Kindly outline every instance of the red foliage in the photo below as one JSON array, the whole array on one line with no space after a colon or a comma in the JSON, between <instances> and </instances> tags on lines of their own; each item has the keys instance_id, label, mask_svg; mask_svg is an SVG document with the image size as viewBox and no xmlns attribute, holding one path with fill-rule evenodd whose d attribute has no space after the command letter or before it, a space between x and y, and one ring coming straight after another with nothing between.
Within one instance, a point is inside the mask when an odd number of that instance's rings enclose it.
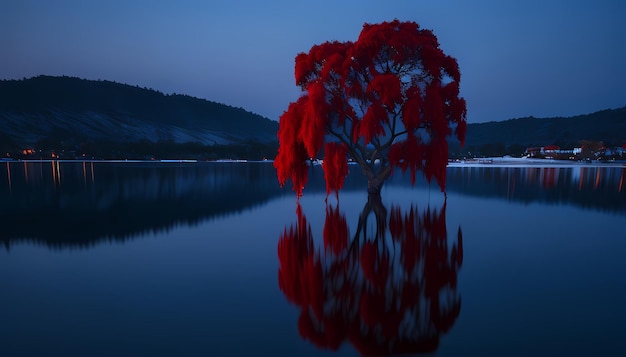
<instances>
[{"instance_id":1,"label":"red foliage","mask_svg":"<svg viewBox=\"0 0 626 357\"><path fill-rule=\"evenodd\" d=\"M329 107L325 100L325 90L322 83L317 82L309 86L309 94L305 102L304 111L301 125L299 135L307 151L308 157L315 157L318 152L321 148L324 142L324 137L326 129L326 123L327 119L326 114Z\"/></svg>"},{"instance_id":2,"label":"red foliage","mask_svg":"<svg viewBox=\"0 0 626 357\"><path fill-rule=\"evenodd\" d=\"M311 233L311 228L302 212L302 209L299 204L297 209L298 223L289 229L285 228L278 241L278 258L280 265L278 272L278 285L289 301L299 305L309 306L318 318L323 315L323 286L322 269L319 257L316 257L313 245L313 237Z\"/></svg>"},{"instance_id":3,"label":"red foliage","mask_svg":"<svg viewBox=\"0 0 626 357\"><path fill-rule=\"evenodd\" d=\"M402 97L401 84L400 80L396 75L390 74L382 74L373 78L368 87L367 91L371 96L373 102L380 102L386 107L388 112L393 112L396 104L401 103L403 99Z\"/></svg>"},{"instance_id":4,"label":"red foliage","mask_svg":"<svg viewBox=\"0 0 626 357\"><path fill-rule=\"evenodd\" d=\"M400 239L403 227L403 222L401 214L401 211L399 207L391 208L389 223L389 228L391 235L394 240L398 240Z\"/></svg>"},{"instance_id":5,"label":"red foliage","mask_svg":"<svg viewBox=\"0 0 626 357\"><path fill-rule=\"evenodd\" d=\"M434 351L438 348L440 334L449 331L460 314L461 301L456 292L457 276L463 260L462 234L459 227L456 242L448 244L444 202L440 211L430 210L420 211L413 205L407 213L392 205L388 225L393 247L385 242L385 233L372 240L366 233L350 241L345 215L337 207L326 207L326 218L324 226L324 250L314 249L311 227L298 204L297 224L284 232L279 239L279 286L289 301L301 307L298 329L301 336L321 348L335 350L348 340L360 352L365 355L411 354ZM387 212L384 208L373 212ZM410 326L405 325L405 321L411 321Z\"/></svg>"},{"instance_id":6,"label":"red foliage","mask_svg":"<svg viewBox=\"0 0 626 357\"><path fill-rule=\"evenodd\" d=\"M392 166L401 168L403 172L410 168L411 182L414 184L416 177L417 170L422 170L424 166L424 145L418 142L418 140L416 136L412 134L408 134L405 140L396 142L390 147L389 154L389 161Z\"/></svg>"},{"instance_id":7,"label":"red foliage","mask_svg":"<svg viewBox=\"0 0 626 357\"><path fill-rule=\"evenodd\" d=\"M436 141L436 145L432 145L428 146L425 155L425 165L423 170L426 178L430 182L433 176L438 183L442 192L445 192L446 170L448 159L447 153L448 151L448 144L446 139L436 138L432 141Z\"/></svg>"},{"instance_id":8,"label":"red foliage","mask_svg":"<svg viewBox=\"0 0 626 357\"><path fill-rule=\"evenodd\" d=\"M435 82L426 88L425 97L422 103L423 120L428 126L431 140L433 136L442 137L446 137L449 123L445 120L444 107L440 104L444 101L444 97L441 95L442 89L438 82ZM434 146L432 142L430 146ZM447 156L447 149L446 154Z\"/></svg>"},{"instance_id":9,"label":"red foliage","mask_svg":"<svg viewBox=\"0 0 626 357\"><path fill-rule=\"evenodd\" d=\"M403 105L402 110L402 121L407 131L412 132L419 128L421 120L421 113L422 99L421 92L418 86L411 86L406 92L407 98Z\"/></svg>"},{"instance_id":10,"label":"red foliage","mask_svg":"<svg viewBox=\"0 0 626 357\"><path fill-rule=\"evenodd\" d=\"M422 59L422 63L424 67L426 73L432 76L437 80L440 75L441 71L441 66L445 56L439 48L436 39L432 43L437 45L425 46L420 47L420 54Z\"/></svg>"},{"instance_id":11,"label":"red foliage","mask_svg":"<svg viewBox=\"0 0 626 357\"><path fill-rule=\"evenodd\" d=\"M292 179L293 189L299 198L302 194L302 191L308 179L308 165L306 164L307 156L306 150L302 141L298 139L300 131L301 123L300 119L303 114L303 106L306 102L307 97L301 97L297 102L290 104L289 109L280 118L278 136L280 143L277 156L273 164L277 171L278 180L281 187L285 184L288 179Z\"/></svg>"},{"instance_id":12,"label":"red foliage","mask_svg":"<svg viewBox=\"0 0 626 357\"><path fill-rule=\"evenodd\" d=\"M296 84L300 86L307 82L309 77L314 73L313 65L311 57L304 53L299 53L295 58L295 76Z\"/></svg>"},{"instance_id":13,"label":"red foliage","mask_svg":"<svg viewBox=\"0 0 626 357\"><path fill-rule=\"evenodd\" d=\"M460 82L460 72L458 66L457 60L454 58L450 56L445 56L442 60L442 66L446 73L451 77L453 81L457 83Z\"/></svg>"},{"instance_id":14,"label":"red foliage","mask_svg":"<svg viewBox=\"0 0 626 357\"><path fill-rule=\"evenodd\" d=\"M322 167L323 167L326 184L326 194L328 195L334 190L338 198L338 191L343 187L344 181L348 174L348 165L346 157L347 149L345 144L334 142L328 142L325 146L325 153Z\"/></svg>"},{"instance_id":15,"label":"red foliage","mask_svg":"<svg viewBox=\"0 0 626 357\"><path fill-rule=\"evenodd\" d=\"M348 228L345 215L341 214L338 208L327 207L326 212L326 217L323 232L324 244L325 248L329 248L333 254L338 255L342 253L347 248L349 239Z\"/></svg>"},{"instance_id":16,"label":"red foliage","mask_svg":"<svg viewBox=\"0 0 626 357\"><path fill-rule=\"evenodd\" d=\"M411 273L421 257L421 242L420 238L423 227L420 225L420 221L416 219L414 208L412 207L408 215L405 217L403 227L404 227L403 234L401 241L403 242L403 248L402 255L403 267L407 273Z\"/></svg>"},{"instance_id":17,"label":"red foliage","mask_svg":"<svg viewBox=\"0 0 626 357\"><path fill-rule=\"evenodd\" d=\"M449 82L449 83L441 87L441 96L444 101L448 101L453 100L459 95L459 83L457 82Z\"/></svg>"},{"instance_id":18,"label":"red foliage","mask_svg":"<svg viewBox=\"0 0 626 357\"><path fill-rule=\"evenodd\" d=\"M445 138L454 133L460 142L464 143L466 127L466 101L459 97L460 73L456 59L443 53L435 36L431 31L419 28L418 23L394 21L377 24L365 24L356 42L327 42L311 47L308 53L297 54L295 61L295 82L303 91L301 98L280 117L279 150L275 165L281 186L290 178L299 197L306 180L305 168L297 163L316 156L329 136L347 146L352 155L371 155L363 146L372 144L376 156L355 157L368 177L374 177L374 168L365 163L379 161L383 165L397 166L405 170L410 168L413 177L418 170L424 170L428 179L435 177L441 188L445 189L445 174L440 173L447 164L448 149ZM423 163L432 158L438 159L433 162ZM334 173L342 176L342 170Z\"/></svg>"},{"instance_id":19,"label":"red foliage","mask_svg":"<svg viewBox=\"0 0 626 357\"><path fill-rule=\"evenodd\" d=\"M285 294L288 300L298 305L305 304L308 298L306 288L303 277L305 272L303 266L303 262L309 260L314 254L313 240L310 227L307 223L306 219L302 214L301 206L299 204L297 208L298 222L296 225L284 230L279 239L278 248L278 254L280 266L279 271L279 287Z\"/></svg>"},{"instance_id":20,"label":"red foliage","mask_svg":"<svg viewBox=\"0 0 626 357\"><path fill-rule=\"evenodd\" d=\"M381 118L385 118L384 121L388 121L388 115L386 111L380 103L376 102L369 107L363 118L359 124L359 138L363 139L365 145L371 142L373 137L378 136L386 134L381 121Z\"/></svg>"},{"instance_id":21,"label":"red foliage","mask_svg":"<svg viewBox=\"0 0 626 357\"><path fill-rule=\"evenodd\" d=\"M379 252L375 243L368 241L363 246L361 251L360 262L361 268L365 277L375 288L380 289L384 288L388 278L389 269L388 262L388 258L386 254L382 255Z\"/></svg>"}]
</instances>

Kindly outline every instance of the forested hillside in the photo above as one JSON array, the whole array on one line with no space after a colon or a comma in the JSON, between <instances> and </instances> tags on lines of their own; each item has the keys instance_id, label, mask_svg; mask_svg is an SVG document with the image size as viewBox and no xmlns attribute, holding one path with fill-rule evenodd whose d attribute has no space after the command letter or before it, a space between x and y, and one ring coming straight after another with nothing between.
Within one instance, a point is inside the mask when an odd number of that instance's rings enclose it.
<instances>
[{"instance_id":1,"label":"forested hillside","mask_svg":"<svg viewBox=\"0 0 626 357\"><path fill-rule=\"evenodd\" d=\"M539 118L530 117L506 120L495 122L468 124L465 147L461 149L458 145L450 146L453 152L478 153L489 156L495 156L505 154L521 154L526 148L552 145L556 145L562 148L573 148L579 146L584 142L599 142L608 147L620 146L626 143L626 106L621 108L604 110L588 114L569 117Z\"/></svg>"},{"instance_id":2,"label":"forested hillside","mask_svg":"<svg viewBox=\"0 0 626 357\"><path fill-rule=\"evenodd\" d=\"M40 76L22 80L0 80L0 137L3 151L32 147L38 150L88 151L114 155L119 154L149 156L151 151L176 150L208 151L226 147L239 148L255 146L254 152L262 145L276 147L277 122L239 108L183 95L169 95L150 89L107 81L95 81L69 77Z\"/></svg>"},{"instance_id":3,"label":"forested hillside","mask_svg":"<svg viewBox=\"0 0 626 357\"><path fill-rule=\"evenodd\" d=\"M21 80L0 80L0 152L9 156L22 158L25 149L33 149L27 158L48 158L53 154L69 158L86 156L97 158L196 158L200 159L241 158L249 159L272 158L276 155L278 123L240 108L179 94L166 94L150 89L102 80L95 81L69 77L39 76ZM621 146L626 142L626 107L570 117L540 118L529 117L493 122L469 124L464 148L456 142L450 142L450 156L481 155L489 156L520 155L529 147L556 145L562 148L574 148L584 142L597 142L608 147Z\"/></svg>"}]
</instances>

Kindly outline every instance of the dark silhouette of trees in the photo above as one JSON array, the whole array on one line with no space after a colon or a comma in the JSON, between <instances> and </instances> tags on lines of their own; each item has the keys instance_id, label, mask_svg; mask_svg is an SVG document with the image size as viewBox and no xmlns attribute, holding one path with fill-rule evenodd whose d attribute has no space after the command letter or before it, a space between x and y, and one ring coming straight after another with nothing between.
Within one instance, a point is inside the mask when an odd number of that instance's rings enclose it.
<instances>
[{"instance_id":1,"label":"dark silhouette of trees","mask_svg":"<svg viewBox=\"0 0 626 357\"><path fill-rule=\"evenodd\" d=\"M504 144L507 155L520 156L526 148L555 144L564 149L571 149L582 146L583 141L603 141L607 147L621 146L626 140L626 107L608 109L586 114L567 117L551 117L539 118L529 117L490 122L468 124L465 148L464 152L479 153L485 152L486 145L500 143Z\"/></svg>"},{"instance_id":2,"label":"dark silhouette of trees","mask_svg":"<svg viewBox=\"0 0 626 357\"><path fill-rule=\"evenodd\" d=\"M72 158L70 152L75 151L79 156L84 153L88 157L121 159L130 158L224 158L239 157L249 159L274 158L277 152L276 133L279 127L276 122L240 108L180 94L166 95L158 91L107 81L97 81L68 77L40 76L22 80L0 80L0 138L7 137L0 142L0 147L10 150L11 156L18 156L23 149L28 148L44 151L66 152L65 158ZM15 148L1 144L9 140L15 143Z\"/></svg>"},{"instance_id":3,"label":"dark silhouette of trees","mask_svg":"<svg viewBox=\"0 0 626 357\"><path fill-rule=\"evenodd\" d=\"M14 155L14 153L19 152L19 146L8 136L1 132L0 133L0 157L10 156L8 157L10 157Z\"/></svg>"},{"instance_id":4,"label":"dark silhouette of trees","mask_svg":"<svg viewBox=\"0 0 626 357\"><path fill-rule=\"evenodd\" d=\"M295 80L304 92L297 101L292 103L280 118L278 135L280 144L275 163L280 184L284 185L290 178L295 192L300 196L308 178L307 160L316 157L323 149L328 192L341 190L346 171L338 163L350 159L357 162L368 180L368 193L378 193L394 167L409 171L414 179L417 171L423 171L428 180L434 176L443 192L445 188L445 172L448 156L448 137L454 133L460 142L464 141L466 126L466 101L459 96L460 73L456 60L442 51L434 34L429 30L421 29L417 23L395 21L378 24L365 24L356 42L327 42L312 47L308 53L298 54L295 59Z\"/></svg>"},{"instance_id":5,"label":"dark silhouette of trees","mask_svg":"<svg viewBox=\"0 0 626 357\"><path fill-rule=\"evenodd\" d=\"M38 76L27 79L0 81L0 112L45 114L52 110L70 113L84 113L91 112L104 114L124 120L139 120L153 123L179 126L202 130L208 126L210 130L236 133L247 137L275 135L276 122L248 111L224 104L180 94L167 95L155 90L109 81L96 81L65 76L58 77L48 76Z\"/></svg>"},{"instance_id":6,"label":"dark silhouette of trees","mask_svg":"<svg viewBox=\"0 0 626 357\"><path fill-rule=\"evenodd\" d=\"M345 215L335 206L327 206L323 234L323 248L315 246L312 231L301 206L297 206L297 223L282 232L278 243L279 273L279 287L289 301L301 308L298 326L300 335L320 348L336 350L347 341L363 355L383 355L434 352L439 344L440 335L449 331L460 314L461 299L457 292L457 276L463 260L462 234L460 227L454 243L449 246L447 237L445 203L439 212L427 209L420 211L415 205L406 212L392 205L389 215L380 200L380 195L369 195L369 199L360 216L356 234L351 239ZM376 230L368 233L365 222L372 213L375 217Z\"/></svg>"}]
</instances>

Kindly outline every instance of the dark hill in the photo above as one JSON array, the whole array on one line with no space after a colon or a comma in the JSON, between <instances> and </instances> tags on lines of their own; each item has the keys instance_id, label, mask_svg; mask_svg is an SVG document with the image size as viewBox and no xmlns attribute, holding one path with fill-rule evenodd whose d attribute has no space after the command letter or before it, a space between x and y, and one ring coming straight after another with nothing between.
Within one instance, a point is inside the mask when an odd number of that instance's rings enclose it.
<instances>
[{"instance_id":1,"label":"dark hill","mask_svg":"<svg viewBox=\"0 0 626 357\"><path fill-rule=\"evenodd\" d=\"M528 117L495 122L468 124L464 151L479 152L488 155L496 155L531 147L551 145L557 145L563 148L573 148L579 146L584 141L603 142L607 147L620 146L626 143L626 107L604 110L588 114L569 117L540 118Z\"/></svg>"},{"instance_id":2,"label":"dark hill","mask_svg":"<svg viewBox=\"0 0 626 357\"><path fill-rule=\"evenodd\" d=\"M220 145L245 145L252 142L265 144L275 142L279 123L242 109L184 95L167 95L154 90L107 81L97 81L68 77L37 76L29 79L0 81L0 138L10 139L17 146L33 146L46 140L79 143L90 142L94 143L107 142L121 143L144 142L196 143L203 146Z\"/></svg>"},{"instance_id":3,"label":"dark hill","mask_svg":"<svg viewBox=\"0 0 626 357\"><path fill-rule=\"evenodd\" d=\"M0 80L0 152L19 153L26 147L51 150L62 149L75 152L87 152L101 158L178 158L182 156L204 158L235 158L274 157L276 152L278 123L242 109L185 95L169 95L150 89L107 81L97 81L68 77L40 76L22 80ZM602 142L607 146L620 146L626 143L626 107L571 117L539 118L531 117L468 125L465 148L460 148L458 143L450 143L451 155L481 154L486 155L521 154L526 147L556 145L565 148L574 148L584 140Z\"/></svg>"}]
</instances>

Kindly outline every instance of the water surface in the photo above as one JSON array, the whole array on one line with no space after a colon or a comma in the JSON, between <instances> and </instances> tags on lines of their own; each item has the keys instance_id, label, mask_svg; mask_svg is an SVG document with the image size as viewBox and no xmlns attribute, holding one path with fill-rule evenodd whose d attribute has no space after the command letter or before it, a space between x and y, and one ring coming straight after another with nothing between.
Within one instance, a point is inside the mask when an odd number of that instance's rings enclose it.
<instances>
[{"instance_id":1,"label":"water surface","mask_svg":"<svg viewBox=\"0 0 626 357\"><path fill-rule=\"evenodd\" d=\"M315 167L299 205L289 187L280 190L270 163L121 163L52 161L0 163L0 213L2 220L0 259L0 355L108 356L113 355L254 355L357 356L363 353L432 351L437 356L479 355L484 356L620 356L626 346L626 275L626 243L623 232L626 227L626 169L619 167L448 167L447 200L435 185L418 180L414 188L404 176L396 173L383 189L380 202L372 202L365 192L365 183L355 166L338 200L332 195L326 202L322 172Z\"/></svg>"}]
</instances>

